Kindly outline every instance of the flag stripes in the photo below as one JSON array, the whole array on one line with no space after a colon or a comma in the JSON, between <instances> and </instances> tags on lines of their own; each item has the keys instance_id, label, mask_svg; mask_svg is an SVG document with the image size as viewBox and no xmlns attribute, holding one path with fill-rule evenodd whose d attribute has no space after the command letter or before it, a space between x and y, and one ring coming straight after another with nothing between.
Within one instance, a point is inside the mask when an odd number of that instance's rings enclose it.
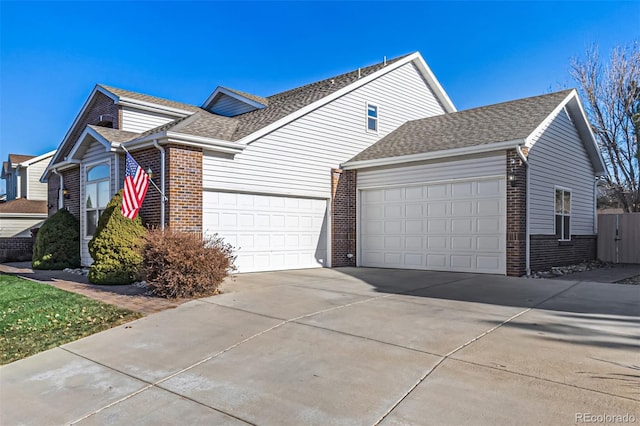
<instances>
[{"instance_id":1,"label":"flag stripes","mask_svg":"<svg viewBox=\"0 0 640 426\"><path fill-rule=\"evenodd\" d=\"M149 184L149 176L127 151L126 156L126 167L123 196L121 211L124 216L133 220L137 216L147 192Z\"/></svg>"}]
</instances>

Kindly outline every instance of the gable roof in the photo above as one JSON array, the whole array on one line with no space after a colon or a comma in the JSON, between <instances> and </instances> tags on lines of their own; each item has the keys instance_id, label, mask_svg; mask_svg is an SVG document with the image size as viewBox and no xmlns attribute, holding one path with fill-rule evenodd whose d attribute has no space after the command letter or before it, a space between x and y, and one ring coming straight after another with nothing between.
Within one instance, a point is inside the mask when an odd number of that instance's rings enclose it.
<instances>
[{"instance_id":1,"label":"gable roof","mask_svg":"<svg viewBox=\"0 0 640 426\"><path fill-rule=\"evenodd\" d=\"M585 148L593 163L597 174L605 174L605 167L575 89L570 89L544 95L526 98L410 121L400 127L354 157L342 166L346 168L358 168L401 163L487 151L514 148L518 146L531 146L534 135L557 115L558 110L566 107L575 121L576 127L585 144Z\"/></svg>"},{"instance_id":2,"label":"gable roof","mask_svg":"<svg viewBox=\"0 0 640 426\"><path fill-rule=\"evenodd\" d=\"M0 213L16 213L39 214L47 214L48 210L47 205L47 201L41 200L30 200L23 198L17 198L17 199L2 203L0 203Z\"/></svg>"},{"instance_id":3,"label":"gable roof","mask_svg":"<svg viewBox=\"0 0 640 426\"><path fill-rule=\"evenodd\" d=\"M189 116L177 119L173 121L149 130L139 135L141 137L169 131L189 135L230 141L237 127L237 119L217 115L204 110L201 110Z\"/></svg>"},{"instance_id":4,"label":"gable roof","mask_svg":"<svg viewBox=\"0 0 640 426\"><path fill-rule=\"evenodd\" d=\"M9 154L9 157L8 155L10 165L14 166L30 159L35 158L35 156L29 155Z\"/></svg>"},{"instance_id":5,"label":"gable roof","mask_svg":"<svg viewBox=\"0 0 640 426\"><path fill-rule=\"evenodd\" d=\"M128 141L140 135L134 132L131 132L94 125L88 125L88 127L96 132L106 140L113 143L120 143Z\"/></svg>"},{"instance_id":6,"label":"gable roof","mask_svg":"<svg viewBox=\"0 0 640 426\"><path fill-rule=\"evenodd\" d=\"M199 107L185 103L173 101L168 99L158 97L109 86L102 84L98 84L97 86L120 98L125 98L132 99L152 104L164 106L172 108L194 112L201 109Z\"/></svg>"}]
</instances>

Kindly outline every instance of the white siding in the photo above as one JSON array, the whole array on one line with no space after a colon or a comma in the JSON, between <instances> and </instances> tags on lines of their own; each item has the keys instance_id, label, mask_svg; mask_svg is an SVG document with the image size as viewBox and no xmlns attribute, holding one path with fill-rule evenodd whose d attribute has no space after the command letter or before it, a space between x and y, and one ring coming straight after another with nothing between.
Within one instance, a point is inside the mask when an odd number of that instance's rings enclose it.
<instances>
[{"instance_id":1,"label":"white siding","mask_svg":"<svg viewBox=\"0 0 640 426\"><path fill-rule=\"evenodd\" d=\"M41 183L39 180L50 161L51 157L47 158L32 164L28 166L27 173L27 198L31 200L47 200L48 191L48 187L46 183Z\"/></svg>"},{"instance_id":2,"label":"white siding","mask_svg":"<svg viewBox=\"0 0 640 426\"><path fill-rule=\"evenodd\" d=\"M504 153L498 154L491 154L477 155L460 158L443 159L424 162L413 165L390 166L359 170L357 177L357 185L359 189L373 187L378 187L441 181L491 176L504 176L506 172L506 159Z\"/></svg>"},{"instance_id":3,"label":"white siding","mask_svg":"<svg viewBox=\"0 0 640 426\"><path fill-rule=\"evenodd\" d=\"M128 107L122 107L122 117L121 130L139 133L152 129L167 123L176 119L176 117L135 109Z\"/></svg>"},{"instance_id":4,"label":"white siding","mask_svg":"<svg viewBox=\"0 0 640 426\"><path fill-rule=\"evenodd\" d=\"M530 177L530 234L554 234L554 186L560 186L571 190L571 234L576 235L593 235L595 215L594 210L594 171L590 160L575 127L564 109L540 134L534 141L529 153Z\"/></svg>"},{"instance_id":5,"label":"white siding","mask_svg":"<svg viewBox=\"0 0 640 426\"><path fill-rule=\"evenodd\" d=\"M85 152L81 163L80 172L80 218L81 260L83 265L88 266L93 262L88 250L88 243L92 237L86 237L86 213L84 207L86 176L87 168L99 162L106 162L110 165L111 183L111 197L116 192L115 163L116 154L108 152L105 146L95 140L90 144Z\"/></svg>"},{"instance_id":6,"label":"white siding","mask_svg":"<svg viewBox=\"0 0 640 426\"><path fill-rule=\"evenodd\" d=\"M45 214L27 217L16 217L16 215L4 215L0 214L0 237L31 237L30 228L39 227L48 216Z\"/></svg>"},{"instance_id":7,"label":"white siding","mask_svg":"<svg viewBox=\"0 0 640 426\"><path fill-rule=\"evenodd\" d=\"M257 108L230 96L223 94L218 96L216 101L213 105L209 110L214 113L225 116L230 117L251 111Z\"/></svg>"},{"instance_id":8,"label":"white siding","mask_svg":"<svg viewBox=\"0 0 640 426\"><path fill-rule=\"evenodd\" d=\"M443 109L413 64L407 64L317 109L250 144L243 153L236 155L234 159L221 158L205 153L203 160L203 188L232 190L325 198L330 198L330 169L338 166L409 120L442 114ZM379 106L379 134L367 133L366 128L366 101Z\"/></svg>"}]
</instances>

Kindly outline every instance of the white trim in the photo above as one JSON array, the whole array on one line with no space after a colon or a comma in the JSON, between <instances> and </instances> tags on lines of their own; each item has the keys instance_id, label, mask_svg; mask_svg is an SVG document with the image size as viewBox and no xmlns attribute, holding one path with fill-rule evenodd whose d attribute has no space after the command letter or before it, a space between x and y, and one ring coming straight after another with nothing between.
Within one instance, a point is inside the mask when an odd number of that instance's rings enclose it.
<instances>
[{"instance_id":1,"label":"white trim","mask_svg":"<svg viewBox=\"0 0 640 426\"><path fill-rule=\"evenodd\" d=\"M115 146L109 141L93 129L87 126L78 139L69 153L65 158L65 160L69 159L73 160L76 153L80 146L83 145L85 139L87 135L91 136L105 147L105 152L115 152Z\"/></svg>"},{"instance_id":2,"label":"white trim","mask_svg":"<svg viewBox=\"0 0 640 426\"><path fill-rule=\"evenodd\" d=\"M323 267L332 267L332 244L333 240L332 235L332 199L327 197L326 202L326 233L327 233L326 237L327 251L326 249L327 257Z\"/></svg>"},{"instance_id":3,"label":"white trim","mask_svg":"<svg viewBox=\"0 0 640 426\"><path fill-rule=\"evenodd\" d=\"M119 147L122 146L128 149L139 149L154 146L154 140L161 144L175 142L185 146L201 148L204 150L235 154L242 152L247 147L236 142L232 142L211 138L184 134L178 132L164 131L120 144L116 145Z\"/></svg>"},{"instance_id":4,"label":"white trim","mask_svg":"<svg viewBox=\"0 0 640 426\"><path fill-rule=\"evenodd\" d=\"M261 109L266 107L266 105L234 92L222 86L218 86L209 96L202 105L201 108L208 110L218 94L223 94L238 100L257 109Z\"/></svg>"},{"instance_id":5,"label":"white trim","mask_svg":"<svg viewBox=\"0 0 640 426\"><path fill-rule=\"evenodd\" d=\"M526 168L526 194L525 217L526 222L525 243L525 272L527 276L531 276L530 261L530 234L531 236L530 227L530 193L531 195L530 186L530 169L528 159L524 154L521 147L519 145L516 149L516 151Z\"/></svg>"},{"instance_id":6,"label":"white trim","mask_svg":"<svg viewBox=\"0 0 640 426\"><path fill-rule=\"evenodd\" d=\"M466 147L423 153L414 154L392 157L381 158L369 160L351 161L342 164L341 168L345 170L358 169L399 164L459 156L515 148L525 142L521 138L516 140Z\"/></svg>"},{"instance_id":7,"label":"white trim","mask_svg":"<svg viewBox=\"0 0 640 426\"><path fill-rule=\"evenodd\" d=\"M271 124L260 129L244 137L237 142L241 144L247 144L309 113L322 106L327 104L380 77L411 62L415 61L420 71L427 74L422 76L435 87L430 87L444 108L448 112L455 112L456 110L448 97L433 75L421 56L419 52L415 52L365 77L360 78L355 82L296 111Z\"/></svg>"},{"instance_id":8,"label":"white trim","mask_svg":"<svg viewBox=\"0 0 640 426\"><path fill-rule=\"evenodd\" d=\"M37 219L45 218L44 219L48 218L48 214L46 213L18 213L0 212L0 218L22 218L22 217L30 219L32 218Z\"/></svg>"},{"instance_id":9,"label":"white trim","mask_svg":"<svg viewBox=\"0 0 640 426\"><path fill-rule=\"evenodd\" d=\"M147 111L160 113L174 116L179 118L191 115L195 113L195 111L189 111L185 110L162 105L130 98L122 97L116 103L116 105Z\"/></svg>"},{"instance_id":10,"label":"white trim","mask_svg":"<svg viewBox=\"0 0 640 426\"><path fill-rule=\"evenodd\" d=\"M361 214L361 205L362 189L357 187L357 176L356 178L356 210L355 214L356 220L356 236L355 241L356 247L355 251L356 251L355 255L356 259L355 263L356 267L360 267L362 263L361 257L362 257L361 248L362 250L361 225L362 221Z\"/></svg>"},{"instance_id":11,"label":"white trim","mask_svg":"<svg viewBox=\"0 0 640 426\"><path fill-rule=\"evenodd\" d=\"M554 198L554 208L553 212L554 216L554 235L557 236L558 234L556 227L556 222L555 218L558 214L556 211L556 191L559 190L563 191L563 196L562 198L564 207L564 192L568 192L570 196L569 213L568 215L562 213L560 214L562 217L569 216L569 238L567 239L564 238L564 222L563 220L562 233L557 241L571 241L572 217L572 207L573 197L572 192L573 192L570 188L554 185L554 190L553 194Z\"/></svg>"},{"instance_id":12,"label":"white trim","mask_svg":"<svg viewBox=\"0 0 640 426\"><path fill-rule=\"evenodd\" d=\"M562 109L567 108L567 113L573 118L573 122L581 138L583 144L590 143L591 149L585 145L585 148L593 166L596 176L603 176L607 175L606 167L596 140L581 102L576 90L572 89L565 99L543 120L525 140L525 147L532 148L536 141L533 139L555 119ZM578 118L578 122L576 122L575 118Z\"/></svg>"},{"instance_id":13,"label":"white trim","mask_svg":"<svg viewBox=\"0 0 640 426\"><path fill-rule=\"evenodd\" d=\"M32 164L43 160L47 158L48 157L52 157L56 152L56 150L52 150L54 151L51 151L18 164L22 167L27 167Z\"/></svg>"},{"instance_id":14,"label":"white trim","mask_svg":"<svg viewBox=\"0 0 640 426\"><path fill-rule=\"evenodd\" d=\"M378 105L367 101L365 103L365 129L367 133L375 134L379 134L379 127L380 109ZM369 119L375 119L375 130L369 129ZM371 107L375 108L376 117L369 116L369 108Z\"/></svg>"}]
</instances>

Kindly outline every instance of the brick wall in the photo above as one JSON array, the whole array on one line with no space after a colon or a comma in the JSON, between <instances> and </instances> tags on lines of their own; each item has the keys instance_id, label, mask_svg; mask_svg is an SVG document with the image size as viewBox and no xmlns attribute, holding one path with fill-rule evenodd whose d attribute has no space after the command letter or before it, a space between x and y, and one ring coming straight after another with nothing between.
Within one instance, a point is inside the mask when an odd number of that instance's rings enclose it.
<instances>
[{"instance_id":1,"label":"brick wall","mask_svg":"<svg viewBox=\"0 0 640 426\"><path fill-rule=\"evenodd\" d=\"M75 168L59 172L63 175L64 185L69 191L69 198L63 198L64 207L80 221L80 167ZM49 215L51 215L57 211L57 200L55 200L53 208L49 210ZM58 179L49 177L50 184L57 184ZM54 192L50 190L50 194Z\"/></svg>"},{"instance_id":2,"label":"brick wall","mask_svg":"<svg viewBox=\"0 0 640 426\"><path fill-rule=\"evenodd\" d=\"M33 245L34 239L30 237L2 237L0 240L0 263L16 261L30 261L32 258Z\"/></svg>"},{"instance_id":3,"label":"brick wall","mask_svg":"<svg viewBox=\"0 0 640 426\"><path fill-rule=\"evenodd\" d=\"M597 256L597 235L573 235L570 241L558 241L558 237L554 235L530 235L530 267L532 271L536 271L547 270L553 266L560 266L578 263L588 260L594 260Z\"/></svg>"},{"instance_id":4,"label":"brick wall","mask_svg":"<svg viewBox=\"0 0 640 426\"><path fill-rule=\"evenodd\" d=\"M146 226L155 227L160 227L161 223L161 196L154 186L150 184L148 191L139 213ZM161 189L161 152L154 147L142 149L138 151L132 152L133 157L145 171L150 167L153 170L152 181ZM167 217L168 211L165 209L165 224Z\"/></svg>"},{"instance_id":5,"label":"brick wall","mask_svg":"<svg viewBox=\"0 0 640 426\"><path fill-rule=\"evenodd\" d=\"M168 224L174 230L189 232L202 232L202 149L176 145L166 145L167 178L167 195L169 199L166 209Z\"/></svg>"},{"instance_id":6,"label":"brick wall","mask_svg":"<svg viewBox=\"0 0 640 426\"><path fill-rule=\"evenodd\" d=\"M345 266L356 266L356 193L357 171L353 170L344 171L339 169L333 169L331 178L332 188L332 267ZM354 255L351 259L346 256L350 253Z\"/></svg>"},{"instance_id":7,"label":"brick wall","mask_svg":"<svg viewBox=\"0 0 640 426\"><path fill-rule=\"evenodd\" d=\"M58 209L58 204L60 185L60 177L57 175L52 173L49 177L47 183L47 199L49 208L48 211L49 216L53 215Z\"/></svg>"},{"instance_id":8,"label":"brick wall","mask_svg":"<svg viewBox=\"0 0 640 426\"><path fill-rule=\"evenodd\" d=\"M515 175L515 186L507 180L507 212L506 271L508 276L523 276L526 272L526 166L520 158L516 150L508 150L506 157L506 172L507 177L512 170Z\"/></svg>"}]
</instances>

